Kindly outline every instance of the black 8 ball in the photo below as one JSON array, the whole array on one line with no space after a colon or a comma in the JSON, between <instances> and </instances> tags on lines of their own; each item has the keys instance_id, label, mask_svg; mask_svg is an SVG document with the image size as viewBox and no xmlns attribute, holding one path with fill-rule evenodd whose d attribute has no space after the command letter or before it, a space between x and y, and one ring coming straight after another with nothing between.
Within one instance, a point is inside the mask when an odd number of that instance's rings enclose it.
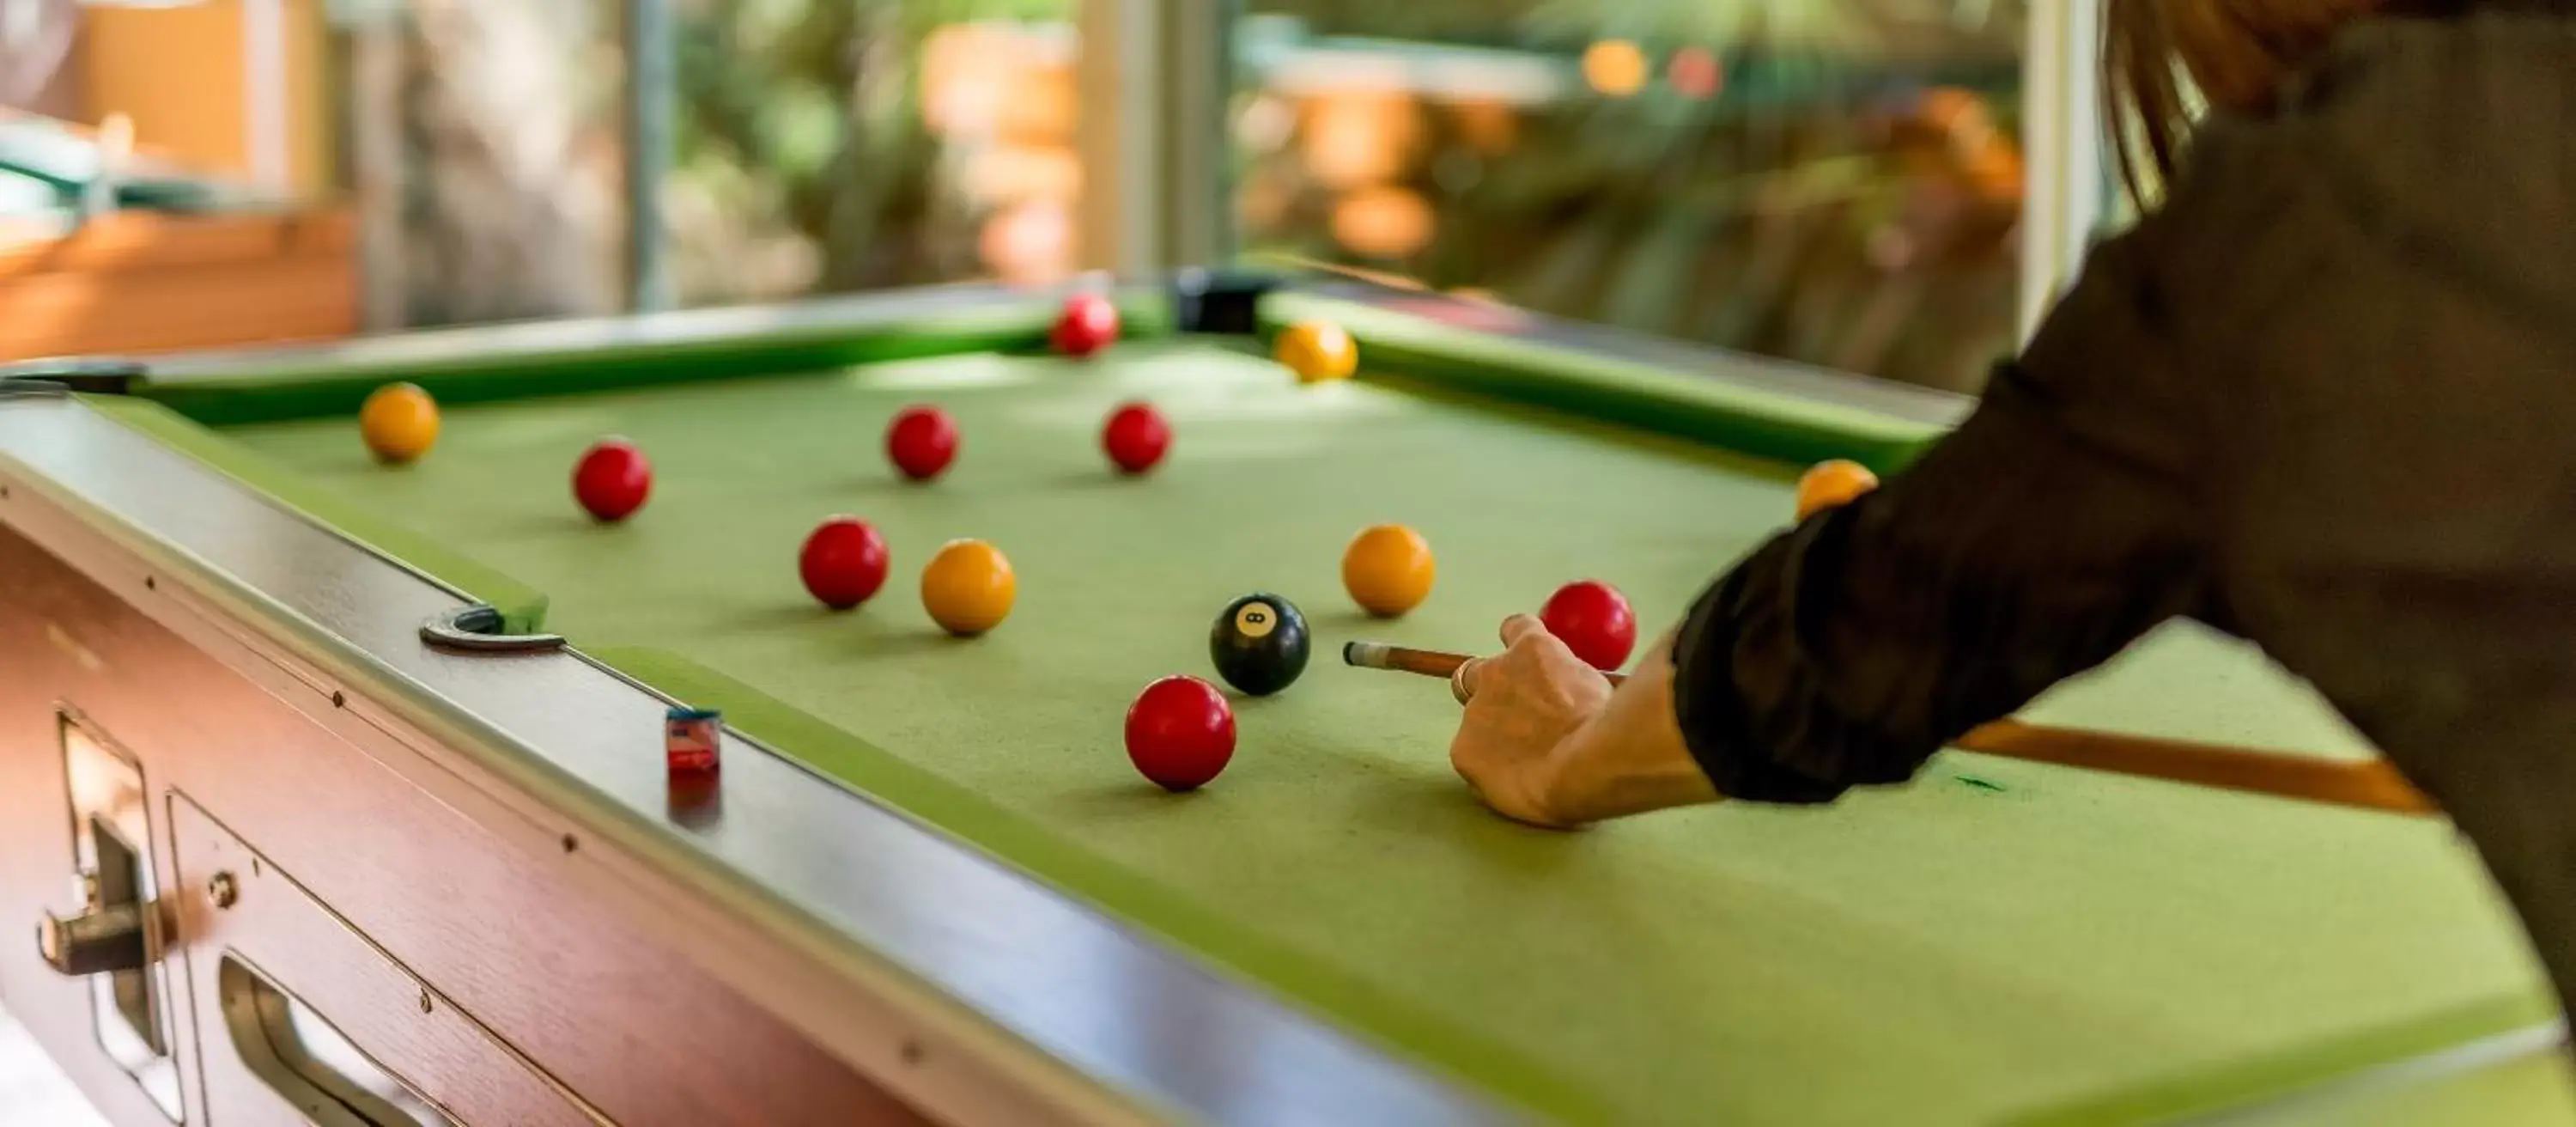
<instances>
[{"instance_id":1,"label":"black 8 ball","mask_svg":"<svg viewBox=\"0 0 2576 1127\"><path fill-rule=\"evenodd\" d=\"M1295 606L1282 597L1257 591L1230 601L1214 622L1210 635L1211 658L1221 678L1239 690L1256 696L1274 693L1289 686L1301 675L1309 657L1309 635L1305 620Z\"/></svg>"}]
</instances>

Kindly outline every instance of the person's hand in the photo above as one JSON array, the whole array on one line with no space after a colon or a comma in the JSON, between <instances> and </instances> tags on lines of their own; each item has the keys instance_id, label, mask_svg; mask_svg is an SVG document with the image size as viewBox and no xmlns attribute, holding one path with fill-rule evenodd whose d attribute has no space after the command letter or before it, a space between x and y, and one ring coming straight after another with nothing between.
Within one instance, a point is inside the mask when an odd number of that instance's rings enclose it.
<instances>
[{"instance_id":1,"label":"person's hand","mask_svg":"<svg viewBox=\"0 0 2576 1127\"><path fill-rule=\"evenodd\" d=\"M1534 825L1561 828L1665 808L1717 801L1720 797L1687 749L1675 716L1672 634L1657 640L1618 688L1575 656L1534 617L1516 616L1503 622L1503 653L1465 663L1452 678L1453 691L1466 708L1451 750L1453 766L1487 804L1505 816Z\"/></svg>"},{"instance_id":2,"label":"person's hand","mask_svg":"<svg viewBox=\"0 0 2576 1127\"><path fill-rule=\"evenodd\" d=\"M1466 708L1451 750L1452 765L1487 804L1506 817L1540 826L1569 826L1548 809L1550 767L1559 745L1605 709L1613 690L1602 674L1578 658L1535 617L1517 614L1502 622L1502 653L1466 662L1452 677L1452 691Z\"/></svg>"}]
</instances>

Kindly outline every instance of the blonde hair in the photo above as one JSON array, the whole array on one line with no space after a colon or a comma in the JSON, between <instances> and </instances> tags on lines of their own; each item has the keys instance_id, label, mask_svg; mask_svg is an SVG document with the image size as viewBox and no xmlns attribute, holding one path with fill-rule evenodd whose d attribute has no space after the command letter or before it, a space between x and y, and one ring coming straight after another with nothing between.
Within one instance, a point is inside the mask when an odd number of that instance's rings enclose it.
<instances>
[{"instance_id":1,"label":"blonde hair","mask_svg":"<svg viewBox=\"0 0 2576 1127\"><path fill-rule=\"evenodd\" d=\"M2357 18L2389 12L2455 8L2462 4L2392 0L2109 0L2102 66L2106 111L2123 180L2133 200L2144 206L2151 182L2168 182L2182 169L2193 124L2192 91L2213 108L2232 113L2268 113L2285 81L2311 65L2337 30Z\"/></svg>"}]
</instances>

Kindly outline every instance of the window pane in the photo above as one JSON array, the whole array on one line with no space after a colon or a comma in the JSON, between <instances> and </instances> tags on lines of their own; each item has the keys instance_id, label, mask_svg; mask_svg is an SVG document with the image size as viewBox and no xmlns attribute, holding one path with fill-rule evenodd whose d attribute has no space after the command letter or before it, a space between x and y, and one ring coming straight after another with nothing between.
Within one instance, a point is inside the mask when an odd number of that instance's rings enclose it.
<instances>
[{"instance_id":1,"label":"window pane","mask_svg":"<svg viewBox=\"0 0 2576 1127\"><path fill-rule=\"evenodd\" d=\"M855 3L844 0L685 0L679 8L677 157L661 194L675 288L682 305L718 304L973 278L1044 281L1071 273L1073 208L1080 181L1074 153L1074 0L967 0Z\"/></svg>"},{"instance_id":2,"label":"window pane","mask_svg":"<svg viewBox=\"0 0 2576 1127\"><path fill-rule=\"evenodd\" d=\"M614 313L623 303L623 152L619 129L620 57L616 0L501 5L467 0L337 0L325 7L331 19L324 74L336 146L333 176L358 209L370 330Z\"/></svg>"},{"instance_id":3,"label":"window pane","mask_svg":"<svg viewBox=\"0 0 2576 1127\"><path fill-rule=\"evenodd\" d=\"M2024 4L2010 0L1712 0L1690 5L1541 2L1254 0L1234 30L1239 85L1230 118L1238 165L1234 199L1242 247L1409 275L1441 289L1476 289L1539 310L1940 387L1975 389L1992 360L2012 350L2023 179L2018 123Z\"/></svg>"}]
</instances>

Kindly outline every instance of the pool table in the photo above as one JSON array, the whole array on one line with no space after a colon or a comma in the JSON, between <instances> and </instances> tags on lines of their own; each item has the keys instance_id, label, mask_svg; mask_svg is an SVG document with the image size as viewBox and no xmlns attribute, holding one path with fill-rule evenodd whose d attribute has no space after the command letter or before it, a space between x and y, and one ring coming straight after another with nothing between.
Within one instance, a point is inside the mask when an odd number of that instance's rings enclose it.
<instances>
[{"instance_id":1,"label":"pool table","mask_svg":"<svg viewBox=\"0 0 2576 1127\"><path fill-rule=\"evenodd\" d=\"M1578 1122L1705 1123L2576 1122L2557 1013L2526 941L2468 845L2444 822L1947 751L1911 782L1809 810L1731 803L1557 834L1483 812L1444 760L1458 708L1438 681L1339 665L1347 640L1470 651L1569 579L1611 581L1656 634L1730 561L1789 523L1796 473L1827 456L1896 471L1968 409L1958 398L1338 279L1197 276L1119 286L1126 339L1083 361L1044 349L1059 294L969 285L768 308L456 331L80 371L67 392L22 385L0 401L0 913L51 927L53 968L20 943L0 948L0 995L118 1122L369 1097L473 1122ZM2177 624L2025 709L2032 721L2358 760L2372 753L2309 689L2233 640ZM1127 704L1154 677L1209 670L1211 616L1254 589L1294 600L1313 629L1315 662L1282 694L1237 700L1234 762L1200 792L1165 794L1130 767L1119 737ZM1017 606L986 636L949 638L924 613L915 576L954 537L989 540L1017 570ZM1381 520L1419 529L1439 560L1430 599L1399 619L1363 615L1337 578L1343 544ZM883 530L894 569L873 601L836 614L799 587L797 546L817 521L846 512ZM567 487L582 448L611 433L643 447L657 475L647 506L620 524L588 520ZM370 389L407 379L443 404L437 446L410 466L373 460L353 418ZM943 405L964 435L958 462L934 483L903 481L881 452L885 420L911 403ZM1265 353L1268 335L1320 317L1359 340L1359 379L1302 385ZM1131 398L1158 404L1176 439L1153 473L1118 475L1097 445L1105 414ZM721 710L728 746L712 783L666 772L660 719L673 704ZM385 1077L336 1080L280 1044L326 1026Z\"/></svg>"}]
</instances>

